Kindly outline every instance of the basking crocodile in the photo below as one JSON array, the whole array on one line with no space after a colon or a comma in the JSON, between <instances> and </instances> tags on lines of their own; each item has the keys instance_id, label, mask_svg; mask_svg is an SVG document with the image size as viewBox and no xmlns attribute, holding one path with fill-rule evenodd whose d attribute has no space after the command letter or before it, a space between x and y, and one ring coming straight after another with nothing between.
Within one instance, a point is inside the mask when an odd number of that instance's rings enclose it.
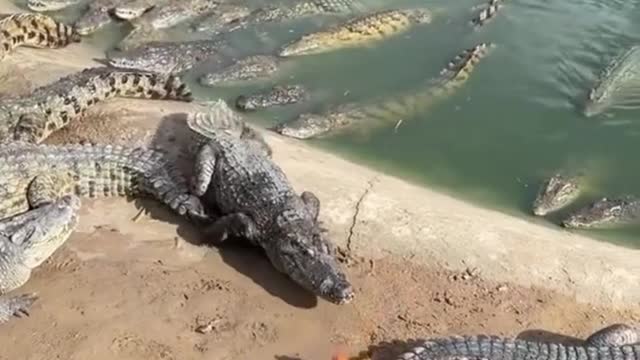
<instances>
[{"instance_id":1,"label":"basking crocodile","mask_svg":"<svg viewBox=\"0 0 640 360\"><path fill-rule=\"evenodd\" d=\"M201 16L190 25L190 30L196 32L206 32L213 35L220 33L233 22L236 21L236 22L250 14L251 10L250 8L240 5L232 4L221 4L207 15Z\"/></svg>"},{"instance_id":2,"label":"basking crocodile","mask_svg":"<svg viewBox=\"0 0 640 360\"><path fill-rule=\"evenodd\" d=\"M111 66L126 69L134 69L144 71L152 71L167 74L171 73L178 74L185 71L202 62L209 61L213 61L221 63L226 62L229 58L232 50L224 40L193 40L195 41L177 42L151 42L130 50L122 51L112 51L107 53L107 63Z\"/></svg>"},{"instance_id":3,"label":"basking crocodile","mask_svg":"<svg viewBox=\"0 0 640 360\"><path fill-rule=\"evenodd\" d=\"M236 98L235 105L239 110L248 111L252 111L279 105L295 104L309 99L309 95L306 89L300 85L276 85L269 89L246 95L241 95Z\"/></svg>"},{"instance_id":4,"label":"basking crocodile","mask_svg":"<svg viewBox=\"0 0 640 360\"><path fill-rule=\"evenodd\" d=\"M252 55L243 58L230 65L211 73L205 74L198 79L201 85L208 86L237 85L245 82L252 81L263 80L271 77L281 70L282 59L276 56L266 55Z\"/></svg>"},{"instance_id":5,"label":"basking crocodile","mask_svg":"<svg viewBox=\"0 0 640 360\"><path fill-rule=\"evenodd\" d=\"M327 29L305 35L282 48L279 54L281 56L293 56L315 54L346 48L366 46L374 42L381 41L386 38L406 32L415 25L430 23L432 16L430 11L424 8L414 8L410 9L396 9L379 11L352 19L344 23L333 26Z\"/></svg>"},{"instance_id":6,"label":"basking crocodile","mask_svg":"<svg viewBox=\"0 0 640 360\"><path fill-rule=\"evenodd\" d=\"M355 296L352 287L338 264L332 244L325 236L318 220L320 201L313 193L306 191L299 195L295 192L285 174L264 151L258 149L252 144L222 131L212 131L211 121L219 117L231 117L238 116L222 101L218 101L213 117L206 113L190 114L187 121L191 129L208 138L197 154L192 182L193 192L202 198L205 205L213 209L213 213L221 216L204 231L212 243L221 244L230 236L246 239L265 250L267 256L276 269L285 274L302 287L327 300L337 304L349 303Z\"/></svg>"},{"instance_id":7,"label":"basking crocodile","mask_svg":"<svg viewBox=\"0 0 640 360\"><path fill-rule=\"evenodd\" d=\"M76 20L74 25L77 31L82 35L88 35L95 32L105 26L111 23L116 18L113 14L114 9L119 6L127 3L132 0L92 0L89 4L87 10ZM151 3L149 3L151 8Z\"/></svg>"},{"instance_id":8,"label":"basking crocodile","mask_svg":"<svg viewBox=\"0 0 640 360\"><path fill-rule=\"evenodd\" d=\"M421 340L419 345L397 357L396 360L437 360L462 359L477 360L481 359L492 360L524 360L528 359L555 360L640 360L640 333L638 329L624 324L615 324L597 331L584 341L584 345L566 345L555 342L540 342L494 336L479 335L473 336L456 336Z\"/></svg>"},{"instance_id":9,"label":"basking crocodile","mask_svg":"<svg viewBox=\"0 0 640 360\"><path fill-rule=\"evenodd\" d=\"M428 81L424 89L412 91L387 99L378 99L364 104L350 103L341 105L322 114L310 113L302 114L292 121L278 124L271 129L283 135L300 139L306 139L353 128L361 125L370 128L392 124L396 124L400 121L423 111L438 100L454 92L466 82L479 61L487 55L493 46L491 43L483 43L464 51L453 59L435 80Z\"/></svg>"},{"instance_id":10,"label":"basking crocodile","mask_svg":"<svg viewBox=\"0 0 640 360\"><path fill-rule=\"evenodd\" d=\"M537 216L545 216L550 213L557 211L573 202L581 193L580 182L581 176L573 176L557 173L552 176L544 182L540 188L536 197L533 203L533 214Z\"/></svg>"},{"instance_id":11,"label":"basking crocodile","mask_svg":"<svg viewBox=\"0 0 640 360\"><path fill-rule=\"evenodd\" d=\"M471 20L471 24L477 29L484 25L495 17L500 9L502 8L503 4L502 5L503 0L489 0L489 3L480 11L476 17Z\"/></svg>"},{"instance_id":12,"label":"basking crocodile","mask_svg":"<svg viewBox=\"0 0 640 360\"><path fill-rule=\"evenodd\" d=\"M146 195L157 199L178 213L201 225L209 220L198 197L191 194L188 179L175 167L172 158L163 152L141 148L132 148L108 145L49 145L14 142L0 145L0 217L0 273L0 294L4 294L21 286L29 279L31 270L38 266L63 245L76 226L80 201L77 197L134 196ZM36 298L26 295L0 298L0 321L6 321L12 315L27 308Z\"/></svg>"},{"instance_id":13,"label":"basking crocodile","mask_svg":"<svg viewBox=\"0 0 640 360\"><path fill-rule=\"evenodd\" d=\"M0 99L0 143L15 140L39 143L55 131L63 127L70 121L82 115L89 107L101 101L115 97L121 97L153 99L167 99L192 102L191 93L185 84L176 76L150 72L123 70L106 67L94 67L63 77L52 83L36 89L28 95Z\"/></svg>"},{"instance_id":14,"label":"basking crocodile","mask_svg":"<svg viewBox=\"0 0 640 360\"><path fill-rule=\"evenodd\" d=\"M26 4L28 9L38 12L49 12L62 10L69 7L79 4L82 0L27 0Z\"/></svg>"},{"instance_id":15,"label":"basking crocodile","mask_svg":"<svg viewBox=\"0 0 640 360\"><path fill-rule=\"evenodd\" d=\"M80 36L72 27L57 21L50 17L42 14L24 13L17 13L8 15L0 19L0 60L5 58L11 51L21 46L27 46L37 48L46 48L53 49L65 47L72 43L76 43L81 41Z\"/></svg>"},{"instance_id":16,"label":"basking crocodile","mask_svg":"<svg viewBox=\"0 0 640 360\"><path fill-rule=\"evenodd\" d=\"M604 197L588 205L573 212L562 221L562 225L567 228L590 228L610 226L637 223L640 219L640 199L630 196L622 196L624 197L612 198Z\"/></svg>"}]
</instances>

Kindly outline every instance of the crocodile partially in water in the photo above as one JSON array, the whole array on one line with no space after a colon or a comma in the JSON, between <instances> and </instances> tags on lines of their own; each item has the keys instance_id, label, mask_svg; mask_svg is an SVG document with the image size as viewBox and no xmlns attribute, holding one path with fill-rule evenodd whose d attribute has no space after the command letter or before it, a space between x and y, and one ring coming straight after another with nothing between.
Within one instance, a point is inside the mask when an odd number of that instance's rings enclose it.
<instances>
[{"instance_id":1,"label":"crocodile partially in water","mask_svg":"<svg viewBox=\"0 0 640 360\"><path fill-rule=\"evenodd\" d=\"M308 91L301 85L293 84L295 85L276 85L268 89L254 92L254 93L238 96L235 101L236 108L243 111L253 111L271 107L298 103L309 99Z\"/></svg>"},{"instance_id":2,"label":"crocodile partially in water","mask_svg":"<svg viewBox=\"0 0 640 360\"><path fill-rule=\"evenodd\" d=\"M7 55L15 49L21 46L25 46L37 48L46 48L51 49L62 48L72 43L76 43L81 41L80 35L75 31L73 27L57 21L47 15L28 13L15 13L7 15L0 20L0 60L4 59Z\"/></svg>"},{"instance_id":3,"label":"crocodile partially in water","mask_svg":"<svg viewBox=\"0 0 640 360\"><path fill-rule=\"evenodd\" d=\"M430 23L432 18L431 12L425 8L412 8L410 9L394 9L380 11L354 18L344 23L335 25L327 29L304 35L300 38L283 47L279 54L281 56L294 56L316 54L346 48L367 46L375 42L406 32L415 25Z\"/></svg>"},{"instance_id":4,"label":"crocodile partially in water","mask_svg":"<svg viewBox=\"0 0 640 360\"><path fill-rule=\"evenodd\" d=\"M207 86L236 85L242 83L267 79L273 76L281 70L281 65L284 59L276 56L268 55L250 55L239 60L232 64L213 72L202 75L199 79L200 84Z\"/></svg>"},{"instance_id":5,"label":"crocodile partially in water","mask_svg":"<svg viewBox=\"0 0 640 360\"><path fill-rule=\"evenodd\" d=\"M398 96L370 101L364 104L354 103L343 104L323 113L306 113L299 115L296 119L276 125L272 130L283 135L300 139L306 139L330 134L346 130L368 130L378 126L387 126L411 117L425 110L437 101L454 92L466 82L480 60L486 56L494 45L490 43L483 43L464 51L452 60L436 79L428 81L421 89L406 92Z\"/></svg>"},{"instance_id":6,"label":"crocodile partially in water","mask_svg":"<svg viewBox=\"0 0 640 360\"><path fill-rule=\"evenodd\" d=\"M640 199L633 196L620 196L622 197L610 198L604 197L571 213L562 221L562 225L567 228L593 228L632 224L640 222Z\"/></svg>"},{"instance_id":7,"label":"crocodile partially in water","mask_svg":"<svg viewBox=\"0 0 640 360\"><path fill-rule=\"evenodd\" d=\"M190 90L177 76L132 70L125 70L106 67L93 67L61 78L54 82L38 88L26 95L10 97L0 99L0 142L9 142L15 140L40 143L55 131L64 127L71 121L79 117L95 104L110 98L119 97L154 99L167 99L190 102L192 98Z\"/></svg>"},{"instance_id":8,"label":"crocodile partially in water","mask_svg":"<svg viewBox=\"0 0 640 360\"><path fill-rule=\"evenodd\" d=\"M494 19L498 12L503 6L503 0L489 0L488 4L470 21L470 24L476 29L480 28L493 19Z\"/></svg>"},{"instance_id":9,"label":"crocodile partially in water","mask_svg":"<svg viewBox=\"0 0 640 360\"><path fill-rule=\"evenodd\" d=\"M236 4L228 4L220 4L208 14L197 18L190 26L190 30L194 32L206 32L212 35L218 34L224 31L231 23L239 21L251 13L251 9L245 6Z\"/></svg>"},{"instance_id":10,"label":"crocodile partially in water","mask_svg":"<svg viewBox=\"0 0 640 360\"><path fill-rule=\"evenodd\" d=\"M572 203L580 194L581 190L580 181L582 176L576 175L569 175L560 173L556 173L544 182L540 188L533 203L532 210L534 215L539 216L545 216L550 213L557 211Z\"/></svg>"}]
</instances>

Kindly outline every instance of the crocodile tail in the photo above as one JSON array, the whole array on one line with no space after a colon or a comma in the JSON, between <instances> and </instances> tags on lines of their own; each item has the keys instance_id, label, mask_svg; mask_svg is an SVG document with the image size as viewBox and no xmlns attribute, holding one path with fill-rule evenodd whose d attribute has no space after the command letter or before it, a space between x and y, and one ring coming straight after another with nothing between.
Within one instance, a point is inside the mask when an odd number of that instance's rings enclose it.
<instances>
[{"instance_id":1,"label":"crocodile tail","mask_svg":"<svg viewBox=\"0 0 640 360\"><path fill-rule=\"evenodd\" d=\"M172 74L164 74L153 72L139 72L135 71L116 71L109 74L113 79L114 86L119 94L124 97L151 99L173 100L190 102L194 99L188 86L181 80L179 76Z\"/></svg>"},{"instance_id":2,"label":"crocodile tail","mask_svg":"<svg viewBox=\"0 0 640 360\"><path fill-rule=\"evenodd\" d=\"M23 45L39 48L60 48L81 40L80 35L75 31L73 27L57 21L50 17L42 14L23 13L19 13L8 16L0 21L0 56L4 57L7 53L16 48Z\"/></svg>"}]
</instances>

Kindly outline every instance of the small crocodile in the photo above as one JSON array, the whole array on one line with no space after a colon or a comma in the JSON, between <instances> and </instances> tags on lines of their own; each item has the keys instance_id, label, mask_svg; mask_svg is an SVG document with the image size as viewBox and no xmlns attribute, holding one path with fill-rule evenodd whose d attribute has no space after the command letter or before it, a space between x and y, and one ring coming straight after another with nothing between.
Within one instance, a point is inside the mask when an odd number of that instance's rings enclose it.
<instances>
[{"instance_id":1,"label":"small crocodile","mask_svg":"<svg viewBox=\"0 0 640 360\"><path fill-rule=\"evenodd\" d=\"M84 36L88 35L97 31L107 25L113 22L115 18L113 13L115 8L132 0L92 0L89 4L87 10L76 20L74 25L77 32Z\"/></svg>"},{"instance_id":2,"label":"small crocodile","mask_svg":"<svg viewBox=\"0 0 640 360\"><path fill-rule=\"evenodd\" d=\"M27 0L26 4L28 9L38 12L50 12L62 10L69 7L79 4L83 0Z\"/></svg>"},{"instance_id":3,"label":"small crocodile","mask_svg":"<svg viewBox=\"0 0 640 360\"><path fill-rule=\"evenodd\" d=\"M300 139L306 139L323 135L341 130L351 129L359 125L367 125L367 129L401 121L423 111L438 100L450 94L459 88L467 81L478 62L488 54L494 45L490 43L483 43L464 51L453 59L435 80L428 81L424 89L407 92L389 99L380 99L363 104L351 103L341 105L322 114L310 113L302 114L292 121L277 124L272 130L283 135Z\"/></svg>"},{"instance_id":4,"label":"small crocodile","mask_svg":"<svg viewBox=\"0 0 640 360\"><path fill-rule=\"evenodd\" d=\"M477 29L484 25L495 17L500 9L502 8L503 4L502 5L503 0L489 0L489 2L479 13L476 17L472 19L470 23Z\"/></svg>"},{"instance_id":5,"label":"small crocodile","mask_svg":"<svg viewBox=\"0 0 640 360\"><path fill-rule=\"evenodd\" d=\"M640 219L640 199L630 196L621 196L623 197L611 198L604 197L592 203L573 212L562 221L562 225L567 228L592 228L628 224L637 223Z\"/></svg>"},{"instance_id":6,"label":"small crocodile","mask_svg":"<svg viewBox=\"0 0 640 360\"><path fill-rule=\"evenodd\" d=\"M190 30L194 32L206 32L213 35L223 32L225 28L229 26L232 22L236 22L250 14L251 10L250 8L244 6L233 4L221 4L210 13L204 16L200 16L190 27Z\"/></svg>"},{"instance_id":7,"label":"small crocodile","mask_svg":"<svg viewBox=\"0 0 640 360\"><path fill-rule=\"evenodd\" d=\"M570 176L558 173L552 176L544 182L540 188L536 197L533 203L533 214L537 216L545 216L550 213L557 211L573 202L580 194L581 190L579 182L580 176Z\"/></svg>"},{"instance_id":8,"label":"small crocodile","mask_svg":"<svg viewBox=\"0 0 640 360\"><path fill-rule=\"evenodd\" d=\"M201 85L208 86L237 85L245 82L257 80L263 80L271 77L281 70L281 65L282 59L276 56L266 55L252 55L243 58L230 65L211 73L205 74L198 79Z\"/></svg>"},{"instance_id":9,"label":"small crocodile","mask_svg":"<svg viewBox=\"0 0 640 360\"><path fill-rule=\"evenodd\" d=\"M294 190L281 168L263 151L257 149L254 145L222 131L211 131L212 116L205 112L190 114L187 121L190 128L206 137L207 141L197 153L192 184L193 193L201 197L205 206L211 207L215 215L222 215L204 231L210 241L214 244L222 244L230 237L244 238L265 250L267 256L277 270L287 275L300 286L333 303L342 304L350 302L354 296L353 289L338 263L333 245L325 236L317 218L320 210L320 201L313 193L306 191L299 195ZM216 104L215 117L232 117L237 116L222 100Z\"/></svg>"},{"instance_id":10,"label":"small crocodile","mask_svg":"<svg viewBox=\"0 0 640 360\"><path fill-rule=\"evenodd\" d=\"M225 63L230 56L232 50L225 41L221 40L199 40L180 42L151 42L140 46L136 48L124 51L112 51L107 53L107 61L108 65L118 68L129 69L134 69L144 71L152 71L165 74L178 74L188 70L200 63L207 61L215 61L221 63Z\"/></svg>"},{"instance_id":11,"label":"small crocodile","mask_svg":"<svg viewBox=\"0 0 640 360\"><path fill-rule=\"evenodd\" d=\"M210 220L199 198L191 194L189 182L185 175L176 168L172 158L164 152L142 148L132 148L108 145L49 145L14 142L0 145L0 229L0 294L4 294L21 286L28 281L32 270L43 262L65 243L77 223L80 200L77 196L93 198L113 196L150 196L162 202L180 215L184 215L200 226ZM26 309L36 298L32 296L22 295L15 297L0 297L0 322L6 321L13 315Z\"/></svg>"},{"instance_id":12,"label":"small crocodile","mask_svg":"<svg viewBox=\"0 0 640 360\"><path fill-rule=\"evenodd\" d=\"M397 357L396 360L448 360L453 359L484 360L524 360L528 359L557 360L640 360L640 333L637 328L622 324L615 324L597 331L587 338L582 345L566 345L556 342L542 342L494 336L481 335L471 336L457 336L427 339L419 341L419 345Z\"/></svg>"},{"instance_id":13,"label":"small crocodile","mask_svg":"<svg viewBox=\"0 0 640 360\"><path fill-rule=\"evenodd\" d=\"M309 99L309 95L306 89L300 85L276 85L269 89L246 95L241 95L236 98L235 105L237 109L244 111L253 111L258 109L262 109L278 105L294 104Z\"/></svg>"},{"instance_id":14,"label":"small crocodile","mask_svg":"<svg viewBox=\"0 0 640 360\"><path fill-rule=\"evenodd\" d=\"M8 15L0 20L0 60L5 58L11 51L21 46L27 46L37 48L46 48L53 49L65 47L72 43L76 43L81 41L80 36L72 27L43 14L23 13L17 13Z\"/></svg>"},{"instance_id":15,"label":"small crocodile","mask_svg":"<svg viewBox=\"0 0 640 360\"><path fill-rule=\"evenodd\" d=\"M316 54L346 48L366 46L374 42L381 41L386 38L406 32L415 25L430 23L432 16L430 11L424 8L414 8L410 9L396 9L380 11L355 18L344 23L332 26L327 29L305 35L282 48L279 55L283 57Z\"/></svg>"},{"instance_id":16,"label":"small crocodile","mask_svg":"<svg viewBox=\"0 0 640 360\"><path fill-rule=\"evenodd\" d=\"M123 70L106 67L93 67L61 78L52 83L38 88L28 95L0 99L0 142L19 140L40 143L53 132L65 126L70 121L78 117L94 104L110 98L119 97L154 99L166 99L190 102L193 98L186 85L176 76L150 72Z\"/></svg>"}]
</instances>

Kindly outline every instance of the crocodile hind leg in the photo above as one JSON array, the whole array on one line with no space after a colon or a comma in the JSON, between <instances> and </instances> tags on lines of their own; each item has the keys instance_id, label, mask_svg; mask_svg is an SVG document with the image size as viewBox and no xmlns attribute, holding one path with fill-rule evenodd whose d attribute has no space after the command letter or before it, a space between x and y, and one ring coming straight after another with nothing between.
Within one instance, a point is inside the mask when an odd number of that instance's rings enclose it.
<instances>
[{"instance_id":1,"label":"crocodile hind leg","mask_svg":"<svg viewBox=\"0 0 640 360\"><path fill-rule=\"evenodd\" d=\"M73 178L69 173L61 172L60 173L46 174L42 174L37 176L31 181L27 190L27 198L31 208L37 208L46 204L50 204L64 195L72 194L73 190Z\"/></svg>"},{"instance_id":2,"label":"crocodile hind leg","mask_svg":"<svg viewBox=\"0 0 640 360\"><path fill-rule=\"evenodd\" d=\"M596 346L619 346L635 344L640 342L640 329L624 324L614 324L599 330L587 338L585 342L589 345Z\"/></svg>"},{"instance_id":3,"label":"crocodile hind leg","mask_svg":"<svg viewBox=\"0 0 640 360\"><path fill-rule=\"evenodd\" d=\"M77 211L81 205L78 197L74 195L66 195L55 201L42 205L37 208L0 221L0 323L7 322L14 316L28 315L28 309L37 299L36 294L6 295L7 292L17 289L27 282L33 269L40 265L65 243L77 224L78 220Z\"/></svg>"}]
</instances>

